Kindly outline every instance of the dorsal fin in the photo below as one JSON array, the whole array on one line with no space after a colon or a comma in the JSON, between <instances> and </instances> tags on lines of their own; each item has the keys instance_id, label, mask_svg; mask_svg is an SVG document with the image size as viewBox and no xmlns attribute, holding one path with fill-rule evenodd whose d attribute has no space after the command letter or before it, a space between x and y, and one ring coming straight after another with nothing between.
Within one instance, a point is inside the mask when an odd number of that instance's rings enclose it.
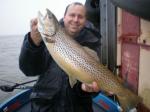
<instances>
[{"instance_id":1,"label":"dorsal fin","mask_svg":"<svg viewBox=\"0 0 150 112\"><path fill-rule=\"evenodd\" d=\"M83 47L86 52L92 57L94 57L92 58L96 60L96 61L100 62L99 58L96 52L93 50L89 48L84 46L85 47Z\"/></svg>"}]
</instances>

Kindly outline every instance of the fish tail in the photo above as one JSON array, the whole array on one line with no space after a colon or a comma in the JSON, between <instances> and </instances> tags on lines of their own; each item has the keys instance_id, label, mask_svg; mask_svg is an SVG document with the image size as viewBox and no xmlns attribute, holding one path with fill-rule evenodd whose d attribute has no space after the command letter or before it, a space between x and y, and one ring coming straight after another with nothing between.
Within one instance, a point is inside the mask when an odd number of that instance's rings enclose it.
<instances>
[{"instance_id":1,"label":"fish tail","mask_svg":"<svg viewBox=\"0 0 150 112\"><path fill-rule=\"evenodd\" d=\"M122 106L123 112L129 112L129 110L130 110L137 107L137 106L141 101L142 103L142 98L139 96L138 96L130 91L128 90L127 89L125 93L125 90L124 93L120 95L117 95L121 108Z\"/></svg>"}]
</instances>

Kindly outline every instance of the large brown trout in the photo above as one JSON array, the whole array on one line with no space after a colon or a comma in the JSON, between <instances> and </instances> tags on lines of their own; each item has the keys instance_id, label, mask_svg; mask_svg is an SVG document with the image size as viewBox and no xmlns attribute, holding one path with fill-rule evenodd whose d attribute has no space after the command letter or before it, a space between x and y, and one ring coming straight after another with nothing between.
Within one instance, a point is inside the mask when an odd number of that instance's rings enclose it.
<instances>
[{"instance_id":1,"label":"large brown trout","mask_svg":"<svg viewBox=\"0 0 150 112\"><path fill-rule=\"evenodd\" d=\"M114 74L103 65L100 62L93 58L93 56L84 48L65 32L64 28L60 25L54 14L47 9L47 12L44 17L39 11L38 18L38 29L47 48L50 54L59 66L68 74L71 87L75 84L77 80L78 80L84 83L90 83L94 81L96 81L99 87L103 90L108 92L112 92L117 95L118 98L121 106L124 110L125 111L129 110L131 108L135 107L141 100L141 98L135 94L125 87L123 85Z\"/></svg>"}]
</instances>

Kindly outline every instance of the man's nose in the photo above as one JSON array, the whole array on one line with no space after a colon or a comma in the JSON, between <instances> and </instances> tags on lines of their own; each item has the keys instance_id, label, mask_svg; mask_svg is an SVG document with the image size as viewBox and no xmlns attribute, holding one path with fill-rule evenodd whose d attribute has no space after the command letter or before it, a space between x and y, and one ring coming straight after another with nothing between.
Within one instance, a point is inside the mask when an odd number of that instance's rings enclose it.
<instances>
[{"instance_id":1,"label":"man's nose","mask_svg":"<svg viewBox=\"0 0 150 112\"><path fill-rule=\"evenodd\" d=\"M74 19L75 22L79 21L79 17L77 16L75 16Z\"/></svg>"}]
</instances>

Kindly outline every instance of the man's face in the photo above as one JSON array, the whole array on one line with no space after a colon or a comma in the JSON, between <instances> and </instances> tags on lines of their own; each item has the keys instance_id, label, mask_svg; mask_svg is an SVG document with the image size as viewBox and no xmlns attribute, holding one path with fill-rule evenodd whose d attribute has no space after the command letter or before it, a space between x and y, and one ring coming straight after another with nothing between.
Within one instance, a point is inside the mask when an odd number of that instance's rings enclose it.
<instances>
[{"instance_id":1,"label":"man's face","mask_svg":"<svg viewBox=\"0 0 150 112\"><path fill-rule=\"evenodd\" d=\"M69 6L67 11L65 15L64 16L64 22L65 28L68 34L72 36L73 36L79 33L84 26L86 21L86 11L85 7L80 5L75 5L73 4Z\"/></svg>"}]
</instances>

